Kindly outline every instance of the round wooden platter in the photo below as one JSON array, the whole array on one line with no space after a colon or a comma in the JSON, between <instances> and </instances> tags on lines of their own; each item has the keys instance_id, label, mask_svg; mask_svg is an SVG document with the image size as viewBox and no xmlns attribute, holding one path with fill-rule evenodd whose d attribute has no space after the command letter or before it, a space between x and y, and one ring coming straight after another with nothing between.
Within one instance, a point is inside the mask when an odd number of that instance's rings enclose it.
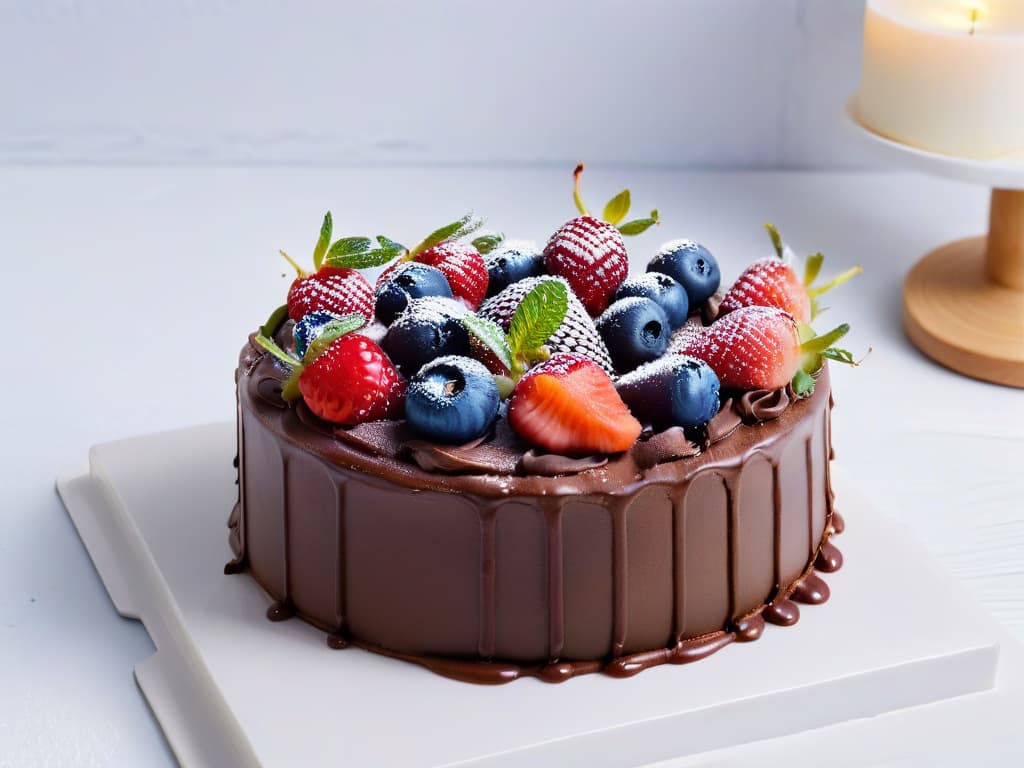
<instances>
[{"instance_id":1,"label":"round wooden platter","mask_svg":"<svg viewBox=\"0 0 1024 768\"><path fill-rule=\"evenodd\" d=\"M903 298L903 322L908 337L924 354L947 367L971 377L1014 387L1024 387L1024 292L991 281L986 270L987 236L953 242L928 254L912 268L905 280Z\"/></svg>"}]
</instances>

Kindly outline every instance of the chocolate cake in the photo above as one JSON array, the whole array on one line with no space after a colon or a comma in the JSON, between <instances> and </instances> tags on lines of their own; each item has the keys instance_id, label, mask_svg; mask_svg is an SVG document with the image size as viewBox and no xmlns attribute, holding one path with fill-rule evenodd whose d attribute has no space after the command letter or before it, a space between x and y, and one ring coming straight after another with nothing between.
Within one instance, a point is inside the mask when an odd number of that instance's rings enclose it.
<instances>
[{"instance_id":1,"label":"chocolate cake","mask_svg":"<svg viewBox=\"0 0 1024 768\"><path fill-rule=\"evenodd\" d=\"M830 538L843 529L830 486L832 396L825 358L849 363L849 354L831 347L845 326L817 338L809 328L816 296L774 263L751 268L726 292L718 292L717 264L703 246L675 240L650 262L658 277L625 281L625 267L605 286L609 260L626 259L611 225L584 215L562 228L523 270L519 252L483 262L484 241L462 246L458 221L409 250L382 236L375 257L410 261L385 272L371 298L379 322L368 324L367 295L351 265L367 266L369 238L346 238L330 246L330 218L326 217L312 274L300 272L283 307L243 346L237 370L239 498L230 518L231 573L246 571L270 596L269 619L298 617L323 630L333 649L353 645L418 664L448 677L479 683L503 683L528 675L554 683L597 670L621 678L654 666L695 662L734 642L756 641L767 623L786 626L799 620L798 603L822 604L830 594L819 573L839 569L843 559ZM804 292L792 306L764 288L767 274ZM559 269L592 252L603 260L580 273ZM487 266L481 282L472 280L476 262Z\"/></svg>"}]
</instances>

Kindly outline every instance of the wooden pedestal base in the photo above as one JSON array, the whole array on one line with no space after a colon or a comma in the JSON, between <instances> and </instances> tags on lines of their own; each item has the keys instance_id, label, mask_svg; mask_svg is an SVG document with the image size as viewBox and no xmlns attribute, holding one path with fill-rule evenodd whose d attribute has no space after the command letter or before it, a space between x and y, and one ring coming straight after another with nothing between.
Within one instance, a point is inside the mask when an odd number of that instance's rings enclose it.
<instances>
[{"instance_id":1,"label":"wooden pedestal base","mask_svg":"<svg viewBox=\"0 0 1024 768\"><path fill-rule=\"evenodd\" d=\"M924 354L945 366L970 377L1016 387L1024 387L1024 292L992 281L986 268L987 237L979 237L955 242L933 251L916 264L906 278L903 297L903 322L908 337Z\"/></svg>"}]
</instances>

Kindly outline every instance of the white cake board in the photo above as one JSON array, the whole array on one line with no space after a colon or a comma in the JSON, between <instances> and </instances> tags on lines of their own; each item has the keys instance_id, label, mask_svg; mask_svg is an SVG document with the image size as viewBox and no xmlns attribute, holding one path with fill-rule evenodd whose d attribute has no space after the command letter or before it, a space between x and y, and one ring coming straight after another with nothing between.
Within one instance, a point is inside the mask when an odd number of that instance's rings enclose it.
<instances>
[{"instance_id":1,"label":"white cake board","mask_svg":"<svg viewBox=\"0 0 1024 768\"><path fill-rule=\"evenodd\" d=\"M494 688L451 681L413 665L352 648L335 652L326 646L324 633L297 620L271 624L263 615L270 601L247 575L223 576L222 567L230 557L225 519L234 501L234 425L219 424L95 446L90 453L90 472L63 476L57 487L119 613L143 621L158 651L136 667L137 679L179 760L187 766L340 764L385 766L638 765L812 729L992 689L999 662L1001 633L994 623L936 566L902 527L884 518L837 472L837 499L849 528L838 540L847 560L843 570L827 577L833 597L824 607L803 606L801 622L790 628L768 627L759 642L733 645L697 664L654 668L625 681L592 674L556 686L530 678Z\"/></svg>"}]
</instances>

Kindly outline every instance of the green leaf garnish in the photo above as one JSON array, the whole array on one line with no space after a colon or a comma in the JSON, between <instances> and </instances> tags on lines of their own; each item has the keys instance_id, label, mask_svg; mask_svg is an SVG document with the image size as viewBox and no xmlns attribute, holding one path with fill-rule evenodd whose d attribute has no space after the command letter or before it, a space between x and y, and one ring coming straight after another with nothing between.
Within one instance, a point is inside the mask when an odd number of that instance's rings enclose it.
<instances>
[{"instance_id":1,"label":"green leaf garnish","mask_svg":"<svg viewBox=\"0 0 1024 768\"><path fill-rule=\"evenodd\" d=\"M521 301L514 314L509 327L508 342L513 360L529 361L564 321L568 306L568 293L565 282L552 278L540 281Z\"/></svg>"},{"instance_id":2,"label":"green leaf garnish","mask_svg":"<svg viewBox=\"0 0 1024 768\"><path fill-rule=\"evenodd\" d=\"M325 324L317 337L309 345L302 360L303 366L308 366L327 350L332 343L343 336L360 328L366 324L366 319L363 315L356 313L337 320L333 320Z\"/></svg>"},{"instance_id":3,"label":"green leaf garnish","mask_svg":"<svg viewBox=\"0 0 1024 768\"><path fill-rule=\"evenodd\" d=\"M265 323L260 328L260 334L271 339L288 319L288 309L287 305L282 305L273 311Z\"/></svg>"},{"instance_id":4,"label":"green leaf garnish","mask_svg":"<svg viewBox=\"0 0 1024 768\"><path fill-rule=\"evenodd\" d=\"M300 361L283 350L272 338L260 333L254 339L257 344L281 362L290 367L294 368L301 365Z\"/></svg>"},{"instance_id":5,"label":"green leaf garnish","mask_svg":"<svg viewBox=\"0 0 1024 768\"><path fill-rule=\"evenodd\" d=\"M347 237L340 239L331 245L327 253L328 260L364 253L370 249L372 242L368 237Z\"/></svg>"},{"instance_id":6,"label":"green leaf garnish","mask_svg":"<svg viewBox=\"0 0 1024 768\"><path fill-rule=\"evenodd\" d=\"M328 266L341 268L362 269L380 266L407 252L404 246L383 236L378 236L377 240L381 247L372 249L370 238L360 237L346 238L335 243L331 248L324 263Z\"/></svg>"},{"instance_id":7,"label":"green leaf garnish","mask_svg":"<svg viewBox=\"0 0 1024 768\"><path fill-rule=\"evenodd\" d=\"M471 241L472 245L482 254L485 255L491 252L504 241L505 237L503 233L489 233L479 236Z\"/></svg>"},{"instance_id":8,"label":"green leaf garnish","mask_svg":"<svg viewBox=\"0 0 1024 768\"><path fill-rule=\"evenodd\" d=\"M780 235L776 227L770 223L765 223L764 226L768 233L772 241L773 246L779 259L783 259L785 250L784 244Z\"/></svg>"},{"instance_id":9,"label":"green leaf garnish","mask_svg":"<svg viewBox=\"0 0 1024 768\"><path fill-rule=\"evenodd\" d=\"M803 282L805 286L810 286L817 277L819 273L824 260L824 255L820 252L806 258Z\"/></svg>"},{"instance_id":10,"label":"green leaf garnish","mask_svg":"<svg viewBox=\"0 0 1024 768\"><path fill-rule=\"evenodd\" d=\"M622 224L617 227L621 234L629 236L641 234L652 226L661 224L657 209L651 211L650 216L646 218L638 219Z\"/></svg>"},{"instance_id":11,"label":"green leaf garnish","mask_svg":"<svg viewBox=\"0 0 1024 768\"><path fill-rule=\"evenodd\" d=\"M805 397L809 395L813 392L815 385L815 379L808 373L802 369L798 369L792 380L791 384L796 394L801 397Z\"/></svg>"},{"instance_id":12,"label":"green leaf garnish","mask_svg":"<svg viewBox=\"0 0 1024 768\"><path fill-rule=\"evenodd\" d=\"M602 218L609 223L616 225L620 223L628 214L631 204L630 189L624 189L607 203L602 214Z\"/></svg>"},{"instance_id":13,"label":"green leaf garnish","mask_svg":"<svg viewBox=\"0 0 1024 768\"><path fill-rule=\"evenodd\" d=\"M315 247L313 257L314 269L319 271L330 243L333 225L331 212L327 211L324 217L318 241Z\"/></svg>"},{"instance_id":14,"label":"green leaf garnish","mask_svg":"<svg viewBox=\"0 0 1024 768\"><path fill-rule=\"evenodd\" d=\"M405 246L386 237L379 234L376 239L381 248L387 251L392 252L396 255L404 254L408 252L408 250Z\"/></svg>"},{"instance_id":15,"label":"green leaf garnish","mask_svg":"<svg viewBox=\"0 0 1024 768\"><path fill-rule=\"evenodd\" d=\"M461 320L467 331L500 361L507 371L511 371L513 367L512 355L508 339L499 325L485 318L474 315L468 315Z\"/></svg>"},{"instance_id":16,"label":"green leaf garnish","mask_svg":"<svg viewBox=\"0 0 1024 768\"><path fill-rule=\"evenodd\" d=\"M473 212L469 212L458 220L436 230L430 234L411 250L411 255L414 256L445 241L460 239L478 230L483 224L483 219L476 216Z\"/></svg>"}]
</instances>

